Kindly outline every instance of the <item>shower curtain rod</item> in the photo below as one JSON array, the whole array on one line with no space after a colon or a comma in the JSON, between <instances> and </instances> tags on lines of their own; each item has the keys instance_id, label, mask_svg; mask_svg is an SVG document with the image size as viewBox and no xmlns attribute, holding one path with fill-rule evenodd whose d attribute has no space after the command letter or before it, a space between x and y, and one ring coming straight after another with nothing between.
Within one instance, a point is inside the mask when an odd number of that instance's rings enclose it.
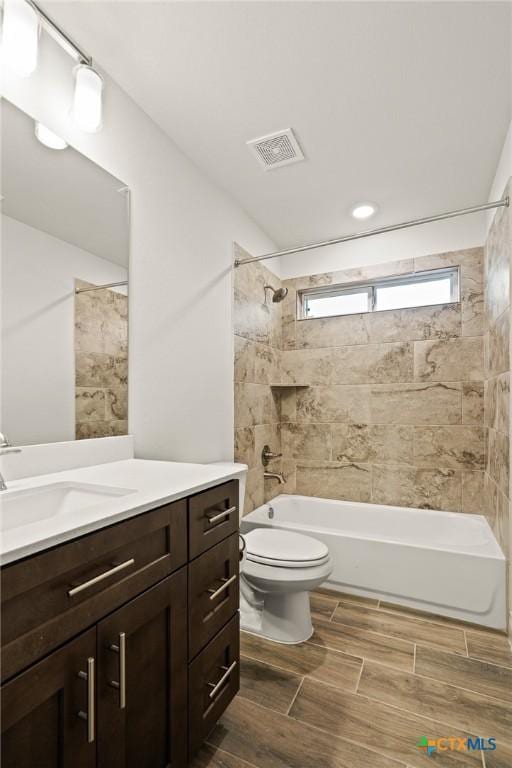
<instances>
[{"instance_id":1,"label":"shower curtain rod","mask_svg":"<svg viewBox=\"0 0 512 768\"><path fill-rule=\"evenodd\" d=\"M114 282L101 285L75 289L75 294L79 294L83 292L93 291L98 290L110 288L120 286L128 285L128 280L123 280L125 281Z\"/></svg>"},{"instance_id":2,"label":"shower curtain rod","mask_svg":"<svg viewBox=\"0 0 512 768\"><path fill-rule=\"evenodd\" d=\"M258 256L234 260L234 266L238 267L245 264L297 253L364 238L376 235L399 230L437 221L456 217L490 209L509 206L509 196L496 201L422 218L351 234L328 240L265 254Z\"/></svg>"}]
</instances>

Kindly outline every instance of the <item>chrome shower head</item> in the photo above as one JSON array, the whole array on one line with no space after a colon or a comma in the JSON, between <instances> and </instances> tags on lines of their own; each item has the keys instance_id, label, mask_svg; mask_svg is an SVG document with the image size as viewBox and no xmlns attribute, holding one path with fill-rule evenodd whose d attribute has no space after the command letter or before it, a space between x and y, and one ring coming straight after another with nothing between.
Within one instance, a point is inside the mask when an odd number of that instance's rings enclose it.
<instances>
[{"instance_id":1,"label":"chrome shower head","mask_svg":"<svg viewBox=\"0 0 512 768\"><path fill-rule=\"evenodd\" d=\"M273 293L272 300L274 303L278 303L282 301L286 297L288 293L288 288L283 288L275 289L270 285L265 285L264 290L270 289Z\"/></svg>"}]
</instances>

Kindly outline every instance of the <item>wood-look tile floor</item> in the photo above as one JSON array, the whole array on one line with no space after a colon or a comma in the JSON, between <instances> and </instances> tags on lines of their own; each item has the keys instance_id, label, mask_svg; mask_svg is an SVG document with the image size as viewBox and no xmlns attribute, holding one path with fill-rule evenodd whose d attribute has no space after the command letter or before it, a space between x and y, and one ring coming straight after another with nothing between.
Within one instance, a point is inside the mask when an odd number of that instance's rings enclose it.
<instances>
[{"instance_id":1,"label":"wood-look tile floor","mask_svg":"<svg viewBox=\"0 0 512 768\"><path fill-rule=\"evenodd\" d=\"M241 690L211 734L192 768L434 768L512 768L512 652L506 636L497 632L363 598L319 590L311 596L315 633L309 641L298 646L278 645L242 632L241 642ZM437 751L430 756L415 746L424 735L429 738L452 737L496 737L497 751Z\"/></svg>"}]
</instances>

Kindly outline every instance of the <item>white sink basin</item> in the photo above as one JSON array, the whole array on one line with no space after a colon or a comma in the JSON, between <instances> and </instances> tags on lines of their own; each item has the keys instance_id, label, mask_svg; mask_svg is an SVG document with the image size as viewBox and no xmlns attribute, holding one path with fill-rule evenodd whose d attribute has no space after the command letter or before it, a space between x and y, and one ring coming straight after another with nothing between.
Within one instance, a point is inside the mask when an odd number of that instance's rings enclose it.
<instances>
[{"instance_id":1,"label":"white sink basin","mask_svg":"<svg viewBox=\"0 0 512 768\"><path fill-rule=\"evenodd\" d=\"M33 488L0 492L0 531L6 531L57 517L82 511L118 497L133 493L133 489L122 488L75 482L59 482Z\"/></svg>"}]
</instances>

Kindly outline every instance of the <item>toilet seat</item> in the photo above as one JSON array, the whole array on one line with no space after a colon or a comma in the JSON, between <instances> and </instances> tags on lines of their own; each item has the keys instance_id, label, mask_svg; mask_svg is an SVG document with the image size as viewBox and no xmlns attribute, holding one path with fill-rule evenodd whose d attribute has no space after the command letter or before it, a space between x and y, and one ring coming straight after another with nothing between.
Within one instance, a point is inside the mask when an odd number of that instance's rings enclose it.
<instances>
[{"instance_id":1,"label":"toilet seat","mask_svg":"<svg viewBox=\"0 0 512 768\"><path fill-rule=\"evenodd\" d=\"M269 566L284 568L311 568L321 566L329 560L329 554L327 546L321 542L310 537L287 530L259 528L252 531L245 535L247 560L251 562Z\"/></svg>"}]
</instances>

